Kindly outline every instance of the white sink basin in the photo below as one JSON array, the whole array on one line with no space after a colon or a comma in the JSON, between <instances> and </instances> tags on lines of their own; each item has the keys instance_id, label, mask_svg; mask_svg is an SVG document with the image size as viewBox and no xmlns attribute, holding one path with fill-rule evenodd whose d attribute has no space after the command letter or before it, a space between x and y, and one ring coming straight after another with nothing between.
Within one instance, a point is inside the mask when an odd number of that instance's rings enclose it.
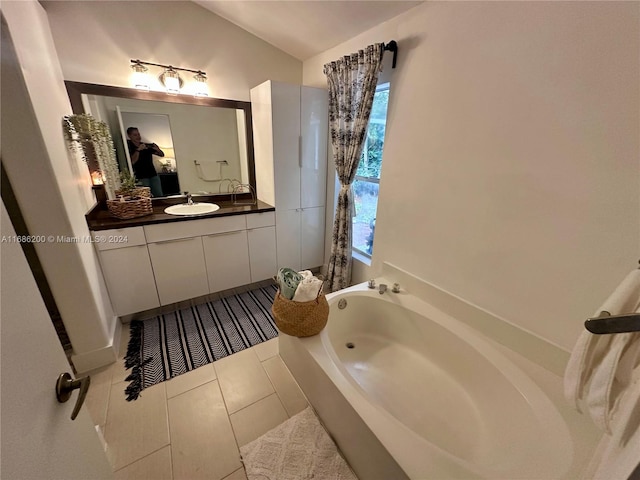
<instances>
[{"instance_id":1,"label":"white sink basin","mask_svg":"<svg viewBox=\"0 0 640 480\"><path fill-rule=\"evenodd\" d=\"M202 202L202 203L185 204L181 204L175 205L165 208L164 212L171 215L182 215L186 216L191 215L199 215L211 213L216 211L220 208L217 204L207 203Z\"/></svg>"}]
</instances>

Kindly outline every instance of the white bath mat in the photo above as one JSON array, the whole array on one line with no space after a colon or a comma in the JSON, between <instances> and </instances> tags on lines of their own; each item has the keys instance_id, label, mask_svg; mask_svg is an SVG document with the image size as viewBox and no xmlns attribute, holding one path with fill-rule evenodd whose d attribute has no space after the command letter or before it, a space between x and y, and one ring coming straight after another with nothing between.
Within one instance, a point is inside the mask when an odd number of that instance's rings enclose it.
<instances>
[{"instance_id":1,"label":"white bath mat","mask_svg":"<svg viewBox=\"0 0 640 480\"><path fill-rule=\"evenodd\" d=\"M315 415L311 408L306 409L240 449L248 480L358 480L350 468L338 452L337 448Z\"/></svg>"}]
</instances>

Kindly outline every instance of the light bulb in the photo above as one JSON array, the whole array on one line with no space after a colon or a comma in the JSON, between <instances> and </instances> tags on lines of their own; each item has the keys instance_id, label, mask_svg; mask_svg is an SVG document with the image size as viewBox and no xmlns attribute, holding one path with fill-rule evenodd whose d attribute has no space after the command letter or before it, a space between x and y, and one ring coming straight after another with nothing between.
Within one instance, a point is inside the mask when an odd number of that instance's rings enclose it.
<instances>
[{"instance_id":1,"label":"light bulb","mask_svg":"<svg viewBox=\"0 0 640 480\"><path fill-rule=\"evenodd\" d=\"M207 78L203 72L198 72L194 77L195 81L194 90L194 96L199 97L207 97L208 93Z\"/></svg>"},{"instance_id":2,"label":"light bulb","mask_svg":"<svg viewBox=\"0 0 640 480\"><path fill-rule=\"evenodd\" d=\"M147 73L148 69L144 66L139 63L130 66L133 70L133 76L132 80L134 87L143 90L147 91L150 89L149 84L149 79Z\"/></svg>"},{"instance_id":3,"label":"light bulb","mask_svg":"<svg viewBox=\"0 0 640 480\"><path fill-rule=\"evenodd\" d=\"M177 72L171 68L166 69L162 76L162 79L166 89L166 92L169 94L175 95L179 93L180 89L180 78Z\"/></svg>"}]
</instances>

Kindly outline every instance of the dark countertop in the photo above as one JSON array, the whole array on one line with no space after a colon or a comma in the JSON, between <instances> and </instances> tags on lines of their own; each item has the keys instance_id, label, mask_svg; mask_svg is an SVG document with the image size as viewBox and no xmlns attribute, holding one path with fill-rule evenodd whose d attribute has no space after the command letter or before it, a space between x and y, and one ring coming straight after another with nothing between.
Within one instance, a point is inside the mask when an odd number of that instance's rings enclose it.
<instances>
[{"instance_id":1,"label":"dark countertop","mask_svg":"<svg viewBox=\"0 0 640 480\"><path fill-rule=\"evenodd\" d=\"M256 205L235 205L229 200L199 200L194 198L194 202L203 201L214 203L220 206L220 209L212 213L201 215L181 216L171 215L164 213L164 209L168 206L178 203L184 203L184 199L177 201L168 201L163 199L153 200L153 214L126 220L121 220L111 216L107 210L106 205L98 203L85 215L89 230L95 231L133 227L154 224L186 221L204 218L209 218L267 212L270 211L275 211L275 207L258 200Z\"/></svg>"}]
</instances>

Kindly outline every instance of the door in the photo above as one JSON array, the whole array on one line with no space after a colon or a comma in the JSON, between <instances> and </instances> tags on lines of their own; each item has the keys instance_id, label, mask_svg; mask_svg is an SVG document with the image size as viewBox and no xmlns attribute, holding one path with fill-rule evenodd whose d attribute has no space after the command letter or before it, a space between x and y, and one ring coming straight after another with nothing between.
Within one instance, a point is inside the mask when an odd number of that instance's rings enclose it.
<instances>
[{"instance_id":1,"label":"door","mask_svg":"<svg viewBox=\"0 0 640 480\"><path fill-rule=\"evenodd\" d=\"M276 210L276 217L277 260L277 268L290 268L299 272L301 266L300 261L300 244L301 240L300 225L300 209L295 209L291 210Z\"/></svg>"},{"instance_id":2,"label":"door","mask_svg":"<svg viewBox=\"0 0 640 480\"><path fill-rule=\"evenodd\" d=\"M301 268L306 269L315 268L324 264L324 242L325 220L325 207L317 207L315 208L307 208L301 209Z\"/></svg>"},{"instance_id":3,"label":"door","mask_svg":"<svg viewBox=\"0 0 640 480\"><path fill-rule=\"evenodd\" d=\"M246 230L228 232L202 237L210 292L213 293L237 287L251 283L251 275L249 261L249 250Z\"/></svg>"},{"instance_id":4,"label":"door","mask_svg":"<svg viewBox=\"0 0 640 480\"><path fill-rule=\"evenodd\" d=\"M326 201L328 118L328 90L302 86L301 91L301 148L300 171L300 207L305 208L323 206Z\"/></svg>"},{"instance_id":5,"label":"door","mask_svg":"<svg viewBox=\"0 0 640 480\"><path fill-rule=\"evenodd\" d=\"M1 398L2 433L1 444L2 459L0 476L5 480L50 479L103 479L112 478L111 468L86 408L82 407L75 421L69 419L79 392L75 390L67 403L58 403L55 390L56 379L62 372L72 373L19 243L10 241L16 236L3 202L1 221L2 242L1 247L1 312L0 363L2 383Z\"/></svg>"},{"instance_id":6,"label":"door","mask_svg":"<svg viewBox=\"0 0 640 480\"><path fill-rule=\"evenodd\" d=\"M140 312L160 306L154 275L147 247L147 244L114 249L99 251L101 266L114 310L120 316Z\"/></svg>"},{"instance_id":7,"label":"door","mask_svg":"<svg viewBox=\"0 0 640 480\"><path fill-rule=\"evenodd\" d=\"M201 236L169 240L148 244L148 248L157 288L158 295L161 305L165 305L209 294L210 292Z\"/></svg>"},{"instance_id":8,"label":"door","mask_svg":"<svg viewBox=\"0 0 640 480\"><path fill-rule=\"evenodd\" d=\"M251 282L256 282L272 278L277 274L276 249L276 227L272 226L265 227L248 230L249 251L251 274Z\"/></svg>"}]
</instances>

